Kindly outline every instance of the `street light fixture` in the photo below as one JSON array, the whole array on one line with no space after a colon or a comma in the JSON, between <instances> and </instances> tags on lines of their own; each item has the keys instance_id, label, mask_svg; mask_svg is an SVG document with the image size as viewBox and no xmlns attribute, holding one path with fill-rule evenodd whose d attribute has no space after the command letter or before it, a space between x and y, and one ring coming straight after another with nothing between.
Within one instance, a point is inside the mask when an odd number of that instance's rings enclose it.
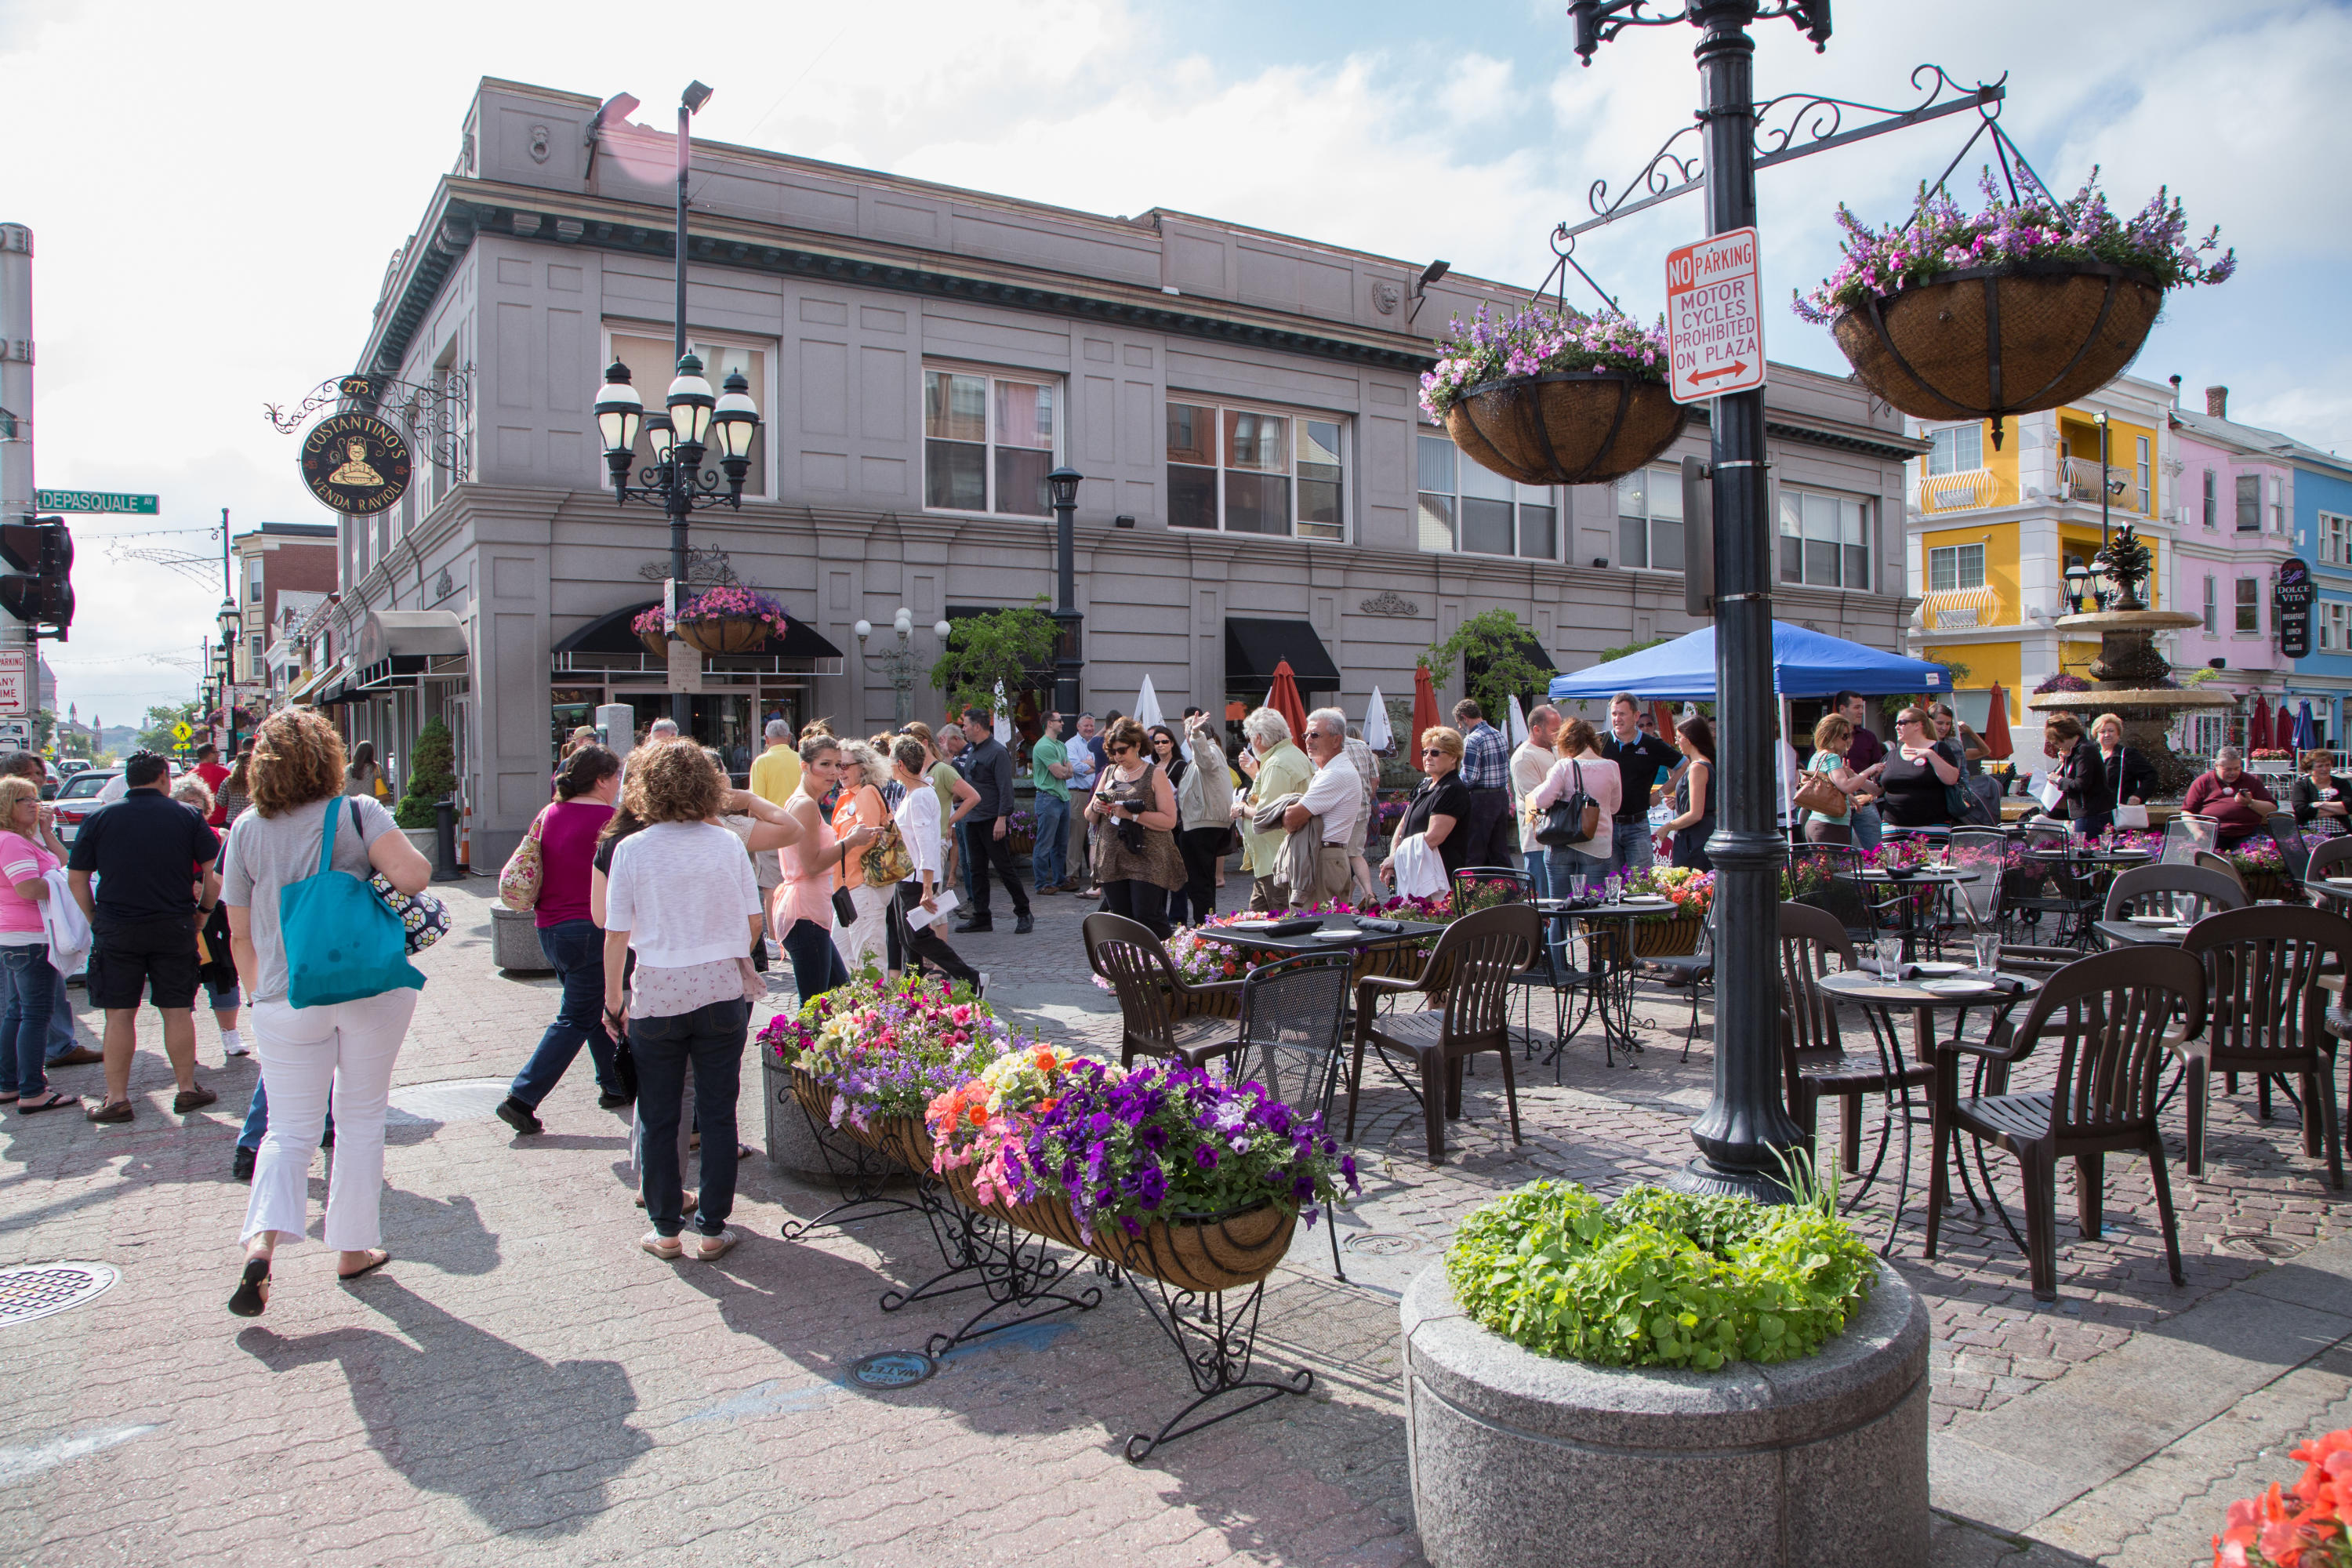
<instances>
[{"instance_id":1,"label":"street light fixture","mask_svg":"<svg viewBox=\"0 0 2352 1568\"><path fill-rule=\"evenodd\" d=\"M234 598L226 596L217 616L221 634L219 646L222 722L226 733L226 753L234 756L236 745L236 718L234 705L235 654L241 629L241 615Z\"/></svg>"},{"instance_id":2,"label":"street light fixture","mask_svg":"<svg viewBox=\"0 0 2352 1568\"><path fill-rule=\"evenodd\" d=\"M1054 616L1057 627L1055 710L1063 714L1076 713L1080 708L1079 688L1083 661L1079 641L1082 619L1075 606L1074 510L1082 476L1065 463L1046 476L1051 502L1055 514L1057 597Z\"/></svg>"},{"instance_id":3,"label":"street light fixture","mask_svg":"<svg viewBox=\"0 0 2352 1568\"><path fill-rule=\"evenodd\" d=\"M728 374L721 395L714 395L700 358L689 351L687 339L688 198L691 116L709 101L713 90L697 79L684 89L677 112L674 249L673 378L659 410L646 410L627 365L616 360L608 369L594 408L617 506L634 500L661 508L669 520L671 579L679 596L686 593L688 570L688 532L691 512L721 505L739 510L761 417L740 371ZM691 731L691 700L687 692L672 694L671 716L683 731ZM643 433L652 461L629 483L636 439ZM723 478L702 469L703 458L714 446Z\"/></svg>"},{"instance_id":4,"label":"street light fixture","mask_svg":"<svg viewBox=\"0 0 2352 1568\"><path fill-rule=\"evenodd\" d=\"M2063 575L2072 609L2080 614L2087 594L2091 574L2086 566L2077 557L2070 557Z\"/></svg>"},{"instance_id":5,"label":"street light fixture","mask_svg":"<svg viewBox=\"0 0 2352 1568\"><path fill-rule=\"evenodd\" d=\"M868 654L865 646L876 629L870 621L862 618L854 623L852 629L859 644L861 658L877 666L894 688L894 721L902 727L911 717L911 698L917 659L911 646L913 626L911 610L900 605L894 614L891 627L898 646L877 654ZM943 644L950 628L944 619L931 628Z\"/></svg>"}]
</instances>

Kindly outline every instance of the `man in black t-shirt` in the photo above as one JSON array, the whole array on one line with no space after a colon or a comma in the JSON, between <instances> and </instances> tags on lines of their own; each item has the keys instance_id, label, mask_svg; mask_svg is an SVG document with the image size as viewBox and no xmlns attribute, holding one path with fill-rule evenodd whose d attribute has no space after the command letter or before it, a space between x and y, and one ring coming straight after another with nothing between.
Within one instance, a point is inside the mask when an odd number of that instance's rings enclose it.
<instances>
[{"instance_id":1,"label":"man in black t-shirt","mask_svg":"<svg viewBox=\"0 0 2352 1568\"><path fill-rule=\"evenodd\" d=\"M131 757L125 770L126 795L89 815L79 830L68 861L68 886L94 930L87 984L91 1002L104 1010L104 1102L88 1113L93 1122L127 1122L133 1118L127 1087L135 1044L136 1014L143 989L163 1016L165 1049L179 1086L173 1111L185 1115L217 1098L195 1081L193 1005L198 980L197 932L218 898L218 837L194 811L165 795L170 766L163 756L143 751Z\"/></svg>"},{"instance_id":2,"label":"man in black t-shirt","mask_svg":"<svg viewBox=\"0 0 2352 1568\"><path fill-rule=\"evenodd\" d=\"M1598 870L1601 877L1630 875L1651 868L1655 862L1648 819L1651 792L1661 772L1670 772L1682 760L1679 750L1654 735L1642 732L1638 703L1632 695L1621 692L1612 699L1609 731L1600 742L1601 755L1618 765L1622 784L1621 805L1612 823L1612 845L1609 858Z\"/></svg>"}]
</instances>

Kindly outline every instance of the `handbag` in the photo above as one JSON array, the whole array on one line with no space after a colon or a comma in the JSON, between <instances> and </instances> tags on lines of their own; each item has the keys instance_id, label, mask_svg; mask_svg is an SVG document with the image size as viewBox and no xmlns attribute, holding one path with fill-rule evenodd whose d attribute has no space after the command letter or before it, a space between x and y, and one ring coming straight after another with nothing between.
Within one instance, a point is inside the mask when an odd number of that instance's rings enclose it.
<instances>
[{"instance_id":1,"label":"handbag","mask_svg":"<svg viewBox=\"0 0 2352 1568\"><path fill-rule=\"evenodd\" d=\"M410 895L398 890L385 875L378 872L370 879L368 885L377 898L402 923L404 951L411 954L421 952L448 934L450 921L445 902L427 891Z\"/></svg>"},{"instance_id":2,"label":"handbag","mask_svg":"<svg viewBox=\"0 0 2352 1568\"><path fill-rule=\"evenodd\" d=\"M295 1008L331 1005L382 994L397 988L422 989L425 977L408 963L402 923L360 878L332 868L332 849L339 815L331 803L323 822L319 868L311 877L282 886L278 895L279 929L288 974L288 1002ZM360 830L356 800L349 805L355 833Z\"/></svg>"},{"instance_id":3,"label":"handbag","mask_svg":"<svg viewBox=\"0 0 2352 1568\"><path fill-rule=\"evenodd\" d=\"M500 871L498 889L500 902L509 910L522 913L534 909L541 889L544 868L541 837L547 808L542 808Z\"/></svg>"},{"instance_id":4,"label":"handbag","mask_svg":"<svg viewBox=\"0 0 2352 1568\"><path fill-rule=\"evenodd\" d=\"M893 821L885 824L877 840L861 853L861 868L865 883L868 888L894 888L914 872L914 860L898 825Z\"/></svg>"},{"instance_id":5,"label":"handbag","mask_svg":"<svg viewBox=\"0 0 2352 1568\"><path fill-rule=\"evenodd\" d=\"M2126 784L2123 766L2124 753L2119 752L2117 757L2116 788L2116 797L2112 815L2113 825L2119 828L2146 830L2150 826L2147 807L2144 805L2126 805L2123 799Z\"/></svg>"},{"instance_id":6,"label":"handbag","mask_svg":"<svg viewBox=\"0 0 2352 1568\"><path fill-rule=\"evenodd\" d=\"M831 894L831 900L837 924L844 928L855 926L858 912L855 901L845 886L836 884ZM839 868L845 875L847 851L845 846L839 852Z\"/></svg>"},{"instance_id":7,"label":"handbag","mask_svg":"<svg viewBox=\"0 0 2352 1568\"><path fill-rule=\"evenodd\" d=\"M1825 773L1809 770L1801 778L1792 798L1792 804L1801 813L1808 812L1830 818L1845 817L1852 809L1850 796Z\"/></svg>"},{"instance_id":8,"label":"handbag","mask_svg":"<svg viewBox=\"0 0 2352 1568\"><path fill-rule=\"evenodd\" d=\"M1573 785L1571 793L1548 808L1544 821L1536 828L1535 838L1549 847L1562 847L1591 841L1599 831L1600 808L1597 802L1586 794L1581 784L1580 767L1571 761Z\"/></svg>"}]
</instances>

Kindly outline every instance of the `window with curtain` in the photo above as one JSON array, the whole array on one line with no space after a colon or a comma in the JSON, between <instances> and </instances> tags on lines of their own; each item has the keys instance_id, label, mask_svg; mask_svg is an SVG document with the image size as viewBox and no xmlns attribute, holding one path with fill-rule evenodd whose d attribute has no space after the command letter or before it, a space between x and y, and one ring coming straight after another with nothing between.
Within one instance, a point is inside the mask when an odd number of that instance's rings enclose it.
<instances>
[{"instance_id":1,"label":"window with curtain","mask_svg":"<svg viewBox=\"0 0 2352 1568\"><path fill-rule=\"evenodd\" d=\"M2204 631L2209 635L2216 634L2218 627L2217 579L2213 576L2208 575L2203 578L2202 620Z\"/></svg>"},{"instance_id":2,"label":"window with curtain","mask_svg":"<svg viewBox=\"0 0 2352 1568\"><path fill-rule=\"evenodd\" d=\"M2259 598L2260 584L2257 578L2242 576L2235 580L2235 616L2234 629L2240 633L2259 632Z\"/></svg>"},{"instance_id":3,"label":"window with curtain","mask_svg":"<svg viewBox=\"0 0 2352 1568\"><path fill-rule=\"evenodd\" d=\"M1423 551L1472 552L1554 561L1558 554L1558 512L1555 489L1517 484L1462 456L1448 437L1423 432L1417 437L1416 465L1419 497L1418 542Z\"/></svg>"},{"instance_id":4,"label":"window with curtain","mask_svg":"<svg viewBox=\"0 0 2352 1568\"><path fill-rule=\"evenodd\" d=\"M690 334L688 348L704 363L703 374L715 395L721 394L727 374L742 373L763 418L750 447L751 465L743 492L748 497L769 495L766 451L766 421L773 416L767 377L768 348L753 343L713 340ZM672 339L629 334L616 329L611 332L608 363L616 359L630 369L633 383L648 414L664 408L667 390L677 373ZM652 463L650 441L641 428L629 475L635 484L639 471ZM599 486L609 485L600 447L596 454ZM715 447L706 456L705 469L719 472Z\"/></svg>"},{"instance_id":5,"label":"window with curtain","mask_svg":"<svg viewBox=\"0 0 2352 1568\"><path fill-rule=\"evenodd\" d=\"M2261 529L2261 479L2259 475L2244 474L2235 478L2236 531L2240 532L2259 532Z\"/></svg>"},{"instance_id":6,"label":"window with curtain","mask_svg":"<svg viewBox=\"0 0 2352 1568\"><path fill-rule=\"evenodd\" d=\"M1872 592L1867 501L1784 487L1780 491L1780 578L1785 582L1864 592Z\"/></svg>"},{"instance_id":7,"label":"window with curtain","mask_svg":"<svg viewBox=\"0 0 2352 1568\"><path fill-rule=\"evenodd\" d=\"M2340 653L2352 651L2352 639L2347 639L2347 616L2352 616L2352 605L2341 601L2325 601L2319 606L2317 647L2321 651Z\"/></svg>"},{"instance_id":8,"label":"window with curtain","mask_svg":"<svg viewBox=\"0 0 2352 1568\"><path fill-rule=\"evenodd\" d=\"M1343 421L1303 415L1171 399L1166 405L1165 438L1171 526L1331 541L1345 539L1345 447Z\"/></svg>"},{"instance_id":9,"label":"window with curtain","mask_svg":"<svg viewBox=\"0 0 2352 1568\"><path fill-rule=\"evenodd\" d=\"M1057 464L1061 386L1057 380L929 366L924 371L925 508L1045 518L1051 511L1046 477Z\"/></svg>"},{"instance_id":10,"label":"window with curtain","mask_svg":"<svg viewBox=\"0 0 2352 1568\"><path fill-rule=\"evenodd\" d=\"M2218 525L2217 474L2210 467L2202 469L2202 524L2207 531L2215 531Z\"/></svg>"},{"instance_id":11,"label":"window with curtain","mask_svg":"<svg viewBox=\"0 0 2352 1568\"><path fill-rule=\"evenodd\" d=\"M2270 532L2283 537L2286 532L2283 479L2275 475L2268 479L2268 490L2270 508Z\"/></svg>"},{"instance_id":12,"label":"window with curtain","mask_svg":"<svg viewBox=\"0 0 2352 1568\"><path fill-rule=\"evenodd\" d=\"M2352 565L2352 520L2338 514L2322 512L2317 514L2316 559L2323 563Z\"/></svg>"}]
</instances>

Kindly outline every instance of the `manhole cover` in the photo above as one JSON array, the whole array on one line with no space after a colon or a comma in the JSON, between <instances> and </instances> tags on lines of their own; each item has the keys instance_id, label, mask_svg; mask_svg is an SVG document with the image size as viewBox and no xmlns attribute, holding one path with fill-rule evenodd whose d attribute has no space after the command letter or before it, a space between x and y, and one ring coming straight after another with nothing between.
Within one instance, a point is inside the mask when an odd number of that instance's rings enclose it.
<instances>
[{"instance_id":1,"label":"manhole cover","mask_svg":"<svg viewBox=\"0 0 2352 1568\"><path fill-rule=\"evenodd\" d=\"M895 1390L913 1385L929 1378L937 1371L937 1363L928 1354L913 1352L888 1352L868 1356L854 1363L849 1372L850 1380L862 1387L881 1390Z\"/></svg>"},{"instance_id":2,"label":"manhole cover","mask_svg":"<svg viewBox=\"0 0 2352 1568\"><path fill-rule=\"evenodd\" d=\"M1391 1233L1365 1233L1349 1237L1343 1243L1344 1249L1352 1254L1362 1256L1387 1257L1409 1255L1425 1250L1426 1243L1417 1235Z\"/></svg>"},{"instance_id":3,"label":"manhole cover","mask_svg":"<svg viewBox=\"0 0 2352 1568\"><path fill-rule=\"evenodd\" d=\"M2263 1234L2230 1234L2220 1238L2223 1247L2242 1254L2269 1258L2277 1258L2294 1256L2302 1249L2293 1241Z\"/></svg>"},{"instance_id":4,"label":"manhole cover","mask_svg":"<svg viewBox=\"0 0 2352 1568\"><path fill-rule=\"evenodd\" d=\"M73 1308L103 1293L116 1282L120 1274L112 1267L98 1263L55 1263L0 1268L0 1325L29 1321Z\"/></svg>"},{"instance_id":5,"label":"manhole cover","mask_svg":"<svg viewBox=\"0 0 2352 1568\"><path fill-rule=\"evenodd\" d=\"M389 1098L390 1121L395 1125L403 1121L442 1123L490 1118L506 1098L510 1085L507 1079L458 1079L406 1086L394 1089Z\"/></svg>"}]
</instances>

